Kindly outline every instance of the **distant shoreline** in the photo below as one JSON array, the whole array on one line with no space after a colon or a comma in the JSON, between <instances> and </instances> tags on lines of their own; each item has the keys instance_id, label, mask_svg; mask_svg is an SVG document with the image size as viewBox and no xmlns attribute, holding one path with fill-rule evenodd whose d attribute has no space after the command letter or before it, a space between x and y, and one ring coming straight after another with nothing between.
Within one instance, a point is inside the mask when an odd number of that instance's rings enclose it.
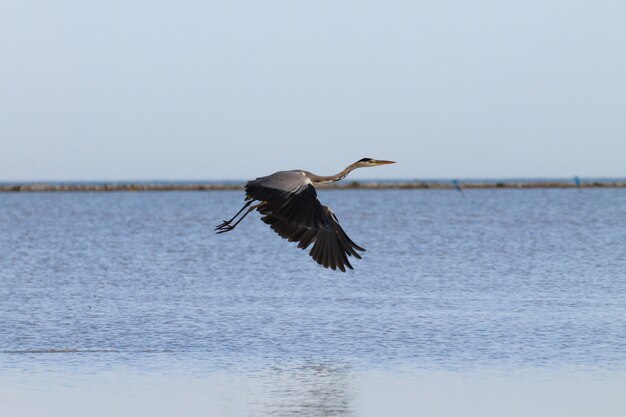
<instances>
[{"instance_id":1,"label":"distant shoreline","mask_svg":"<svg viewBox=\"0 0 626 417\"><path fill-rule=\"evenodd\" d=\"M319 186L320 189L335 189L344 190L348 189L411 190L442 190L465 189L535 189L558 188L626 188L626 181L605 181L597 180L585 182L584 179L579 185L574 182L545 180L541 181L514 181L516 180L487 182L479 181L461 181L456 183L452 181L418 181L394 182L348 181L341 183ZM220 183L149 183L117 182L115 183L12 183L0 184L0 192L89 192L152 191L216 191L243 190L243 184Z\"/></svg>"}]
</instances>

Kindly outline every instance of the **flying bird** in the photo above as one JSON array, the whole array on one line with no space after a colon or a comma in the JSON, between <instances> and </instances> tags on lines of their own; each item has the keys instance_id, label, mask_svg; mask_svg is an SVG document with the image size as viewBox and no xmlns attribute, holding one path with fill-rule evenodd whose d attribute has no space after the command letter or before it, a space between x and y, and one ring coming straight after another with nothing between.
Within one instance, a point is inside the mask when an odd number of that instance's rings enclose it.
<instances>
[{"instance_id":1,"label":"flying bird","mask_svg":"<svg viewBox=\"0 0 626 417\"><path fill-rule=\"evenodd\" d=\"M321 176L302 170L281 171L249 181L245 184L246 202L233 218L226 220L215 228L217 234L224 233L233 230L250 212L257 210L262 216L261 220L270 226L277 234L291 242L299 242L298 247L304 250L313 244L309 254L315 261L326 268L338 269L345 273L346 268L354 269L348 259L349 255L361 259L358 251L365 251L365 249L353 242L340 226L337 218L330 208L321 204L317 198L315 185L335 182L344 178L354 169L396 163L392 161L363 158L347 167L336 175L328 176ZM235 220L245 210L244 214L236 222Z\"/></svg>"}]
</instances>

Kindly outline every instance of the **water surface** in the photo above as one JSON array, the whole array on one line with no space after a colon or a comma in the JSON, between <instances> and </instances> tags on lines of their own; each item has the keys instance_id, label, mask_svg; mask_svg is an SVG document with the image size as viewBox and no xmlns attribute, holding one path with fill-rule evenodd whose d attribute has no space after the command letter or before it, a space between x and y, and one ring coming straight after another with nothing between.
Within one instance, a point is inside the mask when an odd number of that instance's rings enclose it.
<instances>
[{"instance_id":1,"label":"water surface","mask_svg":"<svg viewBox=\"0 0 626 417\"><path fill-rule=\"evenodd\" d=\"M132 405L114 392L129 380L147 381L144 402L158 405L163 392L189 392L187 415L248 415L328 415L375 415L371 410L406 405L407 416L419 402L414 387L431 386L437 392L428 397L444 399L456 391L491 404L493 386L507 387L500 396L511 400L540 396L538 380L567 393L596 391L610 403L616 398L606 386L623 388L626 363L626 193L622 189L548 190L403 191L381 190L321 191L320 199L334 210L350 238L367 249L362 260L352 262L356 270L344 274L319 267L307 254L276 235L252 214L235 231L216 237L211 229L238 210L243 200L241 192L42 193L0 195L0 387L13 398L20 398L19 392L42 397L68 398L89 389L95 399L119 398L120 415L134 415ZM386 396L384 386L410 387L405 396ZM36 408L16 404L13 415L38 415ZM427 415L451 415L434 403ZM51 380L67 384L68 390L51 391ZM207 401L227 407L219 410L199 407ZM68 400L65 415L80 415ZM621 415L617 407L608 406L604 415ZM574 380L588 381L578 389L565 382ZM543 409L572 414L546 403ZM585 395L575 395L584 410ZM227 409L237 399L242 408ZM156 415L142 407L138 414ZM514 384L528 380L527 389ZM466 383L483 379L483 385Z\"/></svg>"}]
</instances>

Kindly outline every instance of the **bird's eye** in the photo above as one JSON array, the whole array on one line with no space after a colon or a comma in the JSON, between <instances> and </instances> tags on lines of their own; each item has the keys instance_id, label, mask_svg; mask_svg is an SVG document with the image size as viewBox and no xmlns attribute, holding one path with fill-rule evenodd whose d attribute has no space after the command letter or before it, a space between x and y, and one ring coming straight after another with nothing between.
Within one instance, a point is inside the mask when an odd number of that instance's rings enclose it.
<instances>
[{"instance_id":1,"label":"bird's eye","mask_svg":"<svg viewBox=\"0 0 626 417\"><path fill-rule=\"evenodd\" d=\"M372 160L371 158L363 158L358 162L368 162Z\"/></svg>"}]
</instances>

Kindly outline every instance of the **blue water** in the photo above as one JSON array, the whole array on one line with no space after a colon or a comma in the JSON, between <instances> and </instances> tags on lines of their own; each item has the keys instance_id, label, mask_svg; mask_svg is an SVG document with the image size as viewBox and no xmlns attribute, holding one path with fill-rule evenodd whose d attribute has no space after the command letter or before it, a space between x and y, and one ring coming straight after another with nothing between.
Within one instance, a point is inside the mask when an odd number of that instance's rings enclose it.
<instances>
[{"instance_id":1,"label":"blue water","mask_svg":"<svg viewBox=\"0 0 626 417\"><path fill-rule=\"evenodd\" d=\"M626 369L626 190L620 189L550 190L469 190L464 192L423 190L354 190L318 192L321 200L333 209L350 238L368 250L347 274L323 269L293 244L279 238L252 213L235 231L216 236L213 227L236 212L242 204L242 192L38 193L0 194L0 370L5 374L26 376L41 372L84 374L122 368L136 372L173 372L196 377L219 372L265 372L269 369L305 370L316 375L330 368L339 376L397 369L402 372L548 369L590 369L596 371Z\"/></svg>"}]
</instances>

